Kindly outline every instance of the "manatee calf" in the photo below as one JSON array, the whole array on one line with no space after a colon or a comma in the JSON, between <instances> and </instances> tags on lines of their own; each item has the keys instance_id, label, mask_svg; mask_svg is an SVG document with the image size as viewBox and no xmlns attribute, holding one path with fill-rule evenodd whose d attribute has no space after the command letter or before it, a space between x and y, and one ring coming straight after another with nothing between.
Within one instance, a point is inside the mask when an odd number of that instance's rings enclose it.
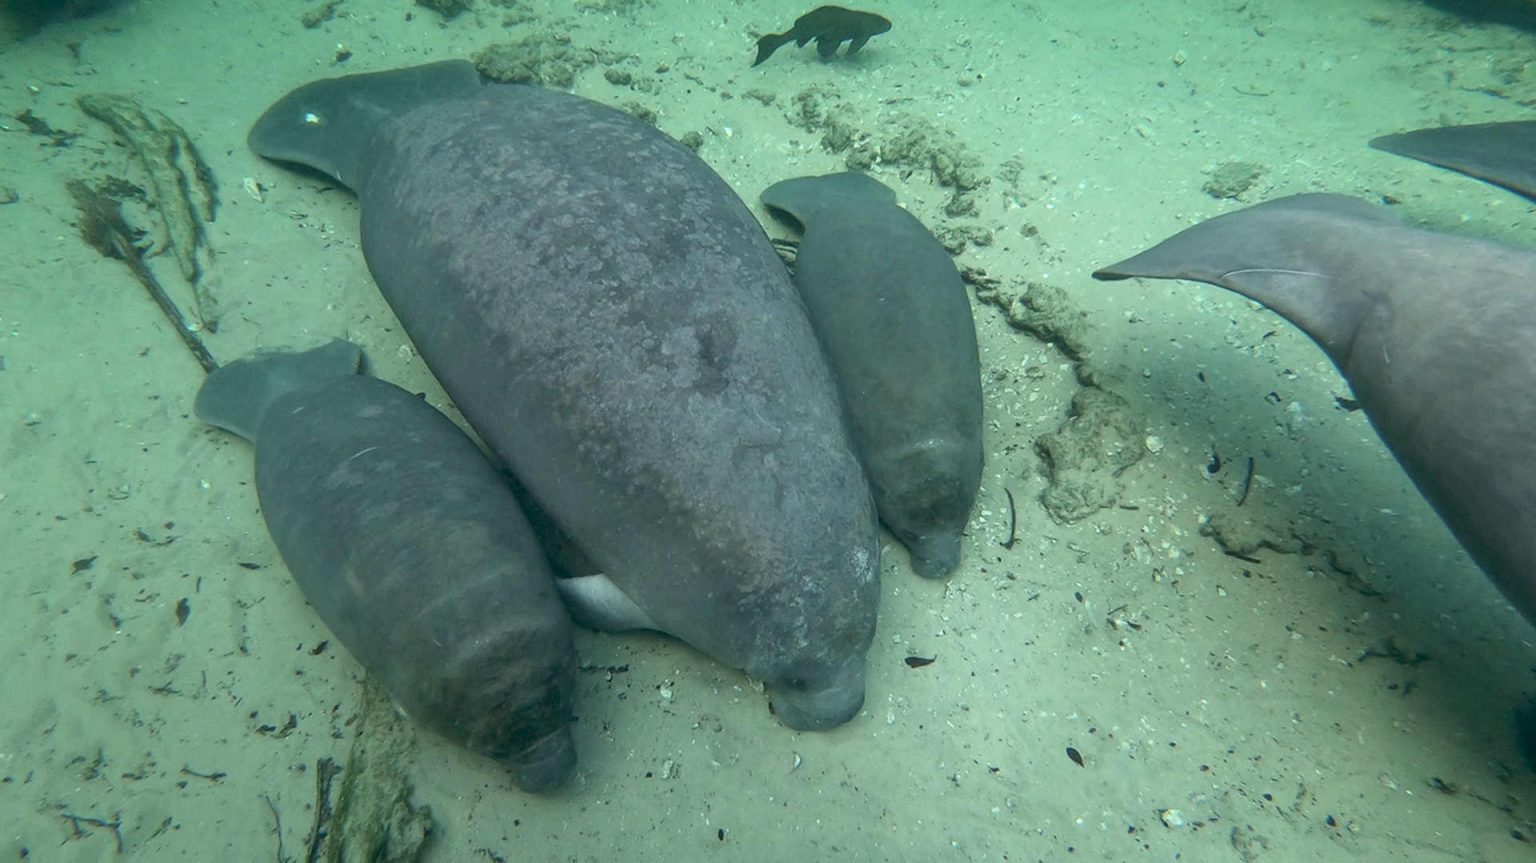
<instances>
[{"instance_id":1,"label":"manatee calf","mask_svg":"<svg viewBox=\"0 0 1536 863\"><path fill-rule=\"evenodd\" d=\"M774 215L797 223L803 230L793 276L844 396L855 444L870 480L879 517L909 550L913 569L924 577L947 576L958 564L961 538L978 491L982 467L982 404L977 340L967 292L948 252L915 217L897 205L894 193L881 183L857 171L779 181L762 193L761 200Z\"/></svg>"},{"instance_id":2,"label":"manatee calf","mask_svg":"<svg viewBox=\"0 0 1536 863\"><path fill-rule=\"evenodd\" d=\"M337 342L305 353L260 354L213 371L198 394L195 409L200 420L243 436L255 444L255 479L262 512L276 546L310 604L349 651L415 719L468 748L506 765L521 789L550 792L568 778L576 762L569 726L575 670L571 625L537 543L501 475L467 436L425 401L387 382L358 374L362 352L349 342Z\"/></svg>"},{"instance_id":3,"label":"manatee calf","mask_svg":"<svg viewBox=\"0 0 1536 863\"><path fill-rule=\"evenodd\" d=\"M314 82L283 97L253 126L248 143L261 155L314 167L357 191L362 211L362 251L380 288L422 355L474 428L605 576L561 582L582 621L613 629L644 626L666 632L768 683L780 719L794 728L825 729L852 718L863 703L865 654L873 635L878 597L878 535L868 488L842 422L836 388L789 277L752 213L696 154L630 115L574 96L529 86L482 83L470 63L456 62Z\"/></svg>"},{"instance_id":4,"label":"manatee calf","mask_svg":"<svg viewBox=\"0 0 1536 863\"><path fill-rule=\"evenodd\" d=\"M1138 255L1093 273L1099 280L1138 277L1188 279L1221 286L1266 305L1310 334L1336 364L1381 438L1466 549L1528 621L1536 622L1536 352L1536 253L1472 238L1439 234L1404 226L1375 206L1346 196L1313 194L1281 199L1205 221Z\"/></svg>"}]
</instances>

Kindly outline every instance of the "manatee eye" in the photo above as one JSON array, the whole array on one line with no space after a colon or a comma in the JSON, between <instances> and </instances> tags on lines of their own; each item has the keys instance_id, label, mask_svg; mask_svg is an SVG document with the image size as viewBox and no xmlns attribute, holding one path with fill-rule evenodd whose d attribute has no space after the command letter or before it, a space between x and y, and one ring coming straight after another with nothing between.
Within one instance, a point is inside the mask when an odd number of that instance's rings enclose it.
<instances>
[{"instance_id":1,"label":"manatee eye","mask_svg":"<svg viewBox=\"0 0 1536 863\"><path fill-rule=\"evenodd\" d=\"M305 112L302 119L305 124L313 126L322 125L323 121L321 117L315 113L311 112Z\"/></svg>"}]
</instances>

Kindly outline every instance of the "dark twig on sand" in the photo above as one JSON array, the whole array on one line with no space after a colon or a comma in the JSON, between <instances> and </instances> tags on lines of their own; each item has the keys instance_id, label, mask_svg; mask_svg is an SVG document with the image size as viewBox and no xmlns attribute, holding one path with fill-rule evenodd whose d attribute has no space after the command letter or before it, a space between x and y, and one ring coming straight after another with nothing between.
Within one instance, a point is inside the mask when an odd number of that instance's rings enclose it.
<instances>
[{"instance_id":1,"label":"dark twig on sand","mask_svg":"<svg viewBox=\"0 0 1536 863\"><path fill-rule=\"evenodd\" d=\"M121 830L122 824L120 814L110 821L99 818L64 812L60 816L69 822L76 837L82 838L91 834L81 826L86 825L111 829L115 838L117 854L121 855L124 851L124 841Z\"/></svg>"},{"instance_id":2,"label":"dark twig on sand","mask_svg":"<svg viewBox=\"0 0 1536 863\"><path fill-rule=\"evenodd\" d=\"M1017 543L1017 517L1015 500L1010 489L1005 488L1005 494L1007 498L1009 506L1009 524L1008 539L1000 545L1006 549L1011 549Z\"/></svg>"},{"instance_id":3,"label":"dark twig on sand","mask_svg":"<svg viewBox=\"0 0 1536 863\"><path fill-rule=\"evenodd\" d=\"M180 338L206 372L210 373L219 366L200 339L196 330L190 325L143 260L144 252L133 241L134 230L123 219L120 202L79 180L71 180L66 185L74 199L80 215L79 227L83 239L105 256L122 260L147 291L176 330Z\"/></svg>"}]
</instances>

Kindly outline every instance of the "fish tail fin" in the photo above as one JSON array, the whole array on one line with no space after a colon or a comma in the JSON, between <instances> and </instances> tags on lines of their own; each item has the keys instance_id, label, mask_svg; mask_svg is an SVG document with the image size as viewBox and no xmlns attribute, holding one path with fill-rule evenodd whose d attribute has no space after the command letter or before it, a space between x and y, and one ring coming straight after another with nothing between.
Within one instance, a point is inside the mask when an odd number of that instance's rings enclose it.
<instances>
[{"instance_id":1,"label":"fish tail fin","mask_svg":"<svg viewBox=\"0 0 1536 863\"><path fill-rule=\"evenodd\" d=\"M792 37L790 33L782 33L780 34L769 34L760 38L757 43L758 53L756 58L752 65L754 67L766 61L777 49L790 41Z\"/></svg>"}]
</instances>

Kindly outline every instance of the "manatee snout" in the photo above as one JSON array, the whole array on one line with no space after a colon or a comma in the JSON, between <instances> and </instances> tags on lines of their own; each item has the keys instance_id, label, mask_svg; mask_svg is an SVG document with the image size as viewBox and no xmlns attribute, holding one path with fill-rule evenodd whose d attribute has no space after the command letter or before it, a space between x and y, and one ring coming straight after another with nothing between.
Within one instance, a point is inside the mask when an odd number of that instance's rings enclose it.
<instances>
[{"instance_id":1,"label":"manatee snout","mask_svg":"<svg viewBox=\"0 0 1536 863\"><path fill-rule=\"evenodd\" d=\"M909 552L910 564L915 573L921 577L933 579L945 578L957 568L961 553L961 536L959 532L943 533L918 533L892 529Z\"/></svg>"},{"instance_id":2,"label":"manatee snout","mask_svg":"<svg viewBox=\"0 0 1536 863\"><path fill-rule=\"evenodd\" d=\"M863 705L865 693L864 652L858 652L855 656L830 668L807 670L769 681L772 705L776 716L786 726L799 731L826 731L846 723L858 714Z\"/></svg>"},{"instance_id":3,"label":"manatee snout","mask_svg":"<svg viewBox=\"0 0 1536 863\"><path fill-rule=\"evenodd\" d=\"M959 565L963 536L979 488L982 463L979 439L957 434L928 439L897 451L869 454L872 489L884 523L909 551L911 567L923 578L945 578Z\"/></svg>"},{"instance_id":4,"label":"manatee snout","mask_svg":"<svg viewBox=\"0 0 1536 863\"><path fill-rule=\"evenodd\" d=\"M561 727L507 761L517 787L531 793L545 793L553 791L563 785L573 772L577 761L576 752L569 727Z\"/></svg>"}]
</instances>

